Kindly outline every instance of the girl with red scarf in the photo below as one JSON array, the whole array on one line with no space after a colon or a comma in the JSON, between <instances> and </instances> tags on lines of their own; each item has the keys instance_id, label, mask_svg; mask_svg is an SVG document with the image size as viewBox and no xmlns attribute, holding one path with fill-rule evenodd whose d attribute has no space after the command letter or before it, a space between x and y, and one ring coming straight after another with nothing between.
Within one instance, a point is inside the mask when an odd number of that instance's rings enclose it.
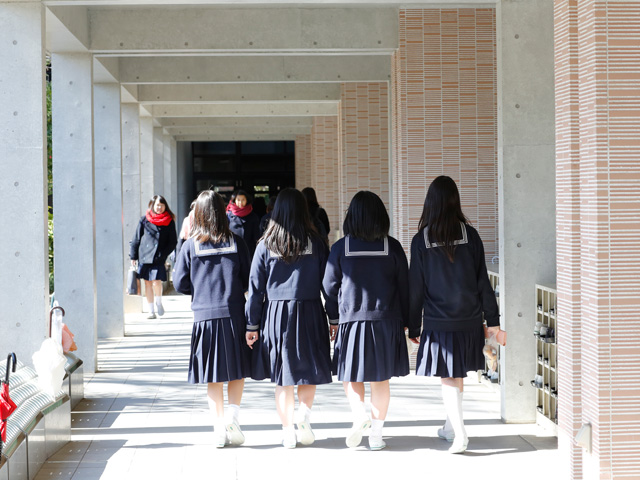
<instances>
[{"instance_id":1,"label":"girl with red scarf","mask_svg":"<svg viewBox=\"0 0 640 480\"><path fill-rule=\"evenodd\" d=\"M131 263L135 266L137 261L137 271L139 278L145 280L145 293L149 308L149 319L156 319L156 311L161 316L165 313L162 304L162 282L167 280L166 269L164 265L167 258L177 245L177 238L175 222L175 216L171 211L164 197L156 194L150 201L146 215L141 218L131 243L130 253Z\"/></svg>"},{"instance_id":2,"label":"girl with red scarf","mask_svg":"<svg viewBox=\"0 0 640 480\"><path fill-rule=\"evenodd\" d=\"M252 258L258 241L261 235L260 228L260 218L254 213L249 195L244 190L238 190L232 198L232 200L227 207L227 216L229 220L229 227L232 232L242 238L248 246L251 258Z\"/></svg>"}]
</instances>

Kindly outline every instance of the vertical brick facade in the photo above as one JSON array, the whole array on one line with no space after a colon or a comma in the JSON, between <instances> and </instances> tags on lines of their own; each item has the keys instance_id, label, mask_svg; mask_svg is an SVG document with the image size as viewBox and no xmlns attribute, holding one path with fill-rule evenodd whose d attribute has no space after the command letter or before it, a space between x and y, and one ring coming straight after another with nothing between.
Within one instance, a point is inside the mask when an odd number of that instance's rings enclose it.
<instances>
[{"instance_id":1,"label":"vertical brick facade","mask_svg":"<svg viewBox=\"0 0 640 480\"><path fill-rule=\"evenodd\" d=\"M341 92L341 192L340 211L345 212L353 196L360 190L369 190L379 195L389 209L389 192L390 186L389 163L389 90L387 82L342 83Z\"/></svg>"},{"instance_id":2,"label":"vertical brick facade","mask_svg":"<svg viewBox=\"0 0 640 480\"><path fill-rule=\"evenodd\" d=\"M314 117L311 136L311 165L310 186L315 189L320 205L326 210L331 226L330 239L331 243L338 238L338 233L341 228L343 219L339 209L340 174L339 163L340 148L339 133L339 119L335 116L328 116L324 117Z\"/></svg>"},{"instance_id":3,"label":"vertical brick facade","mask_svg":"<svg viewBox=\"0 0 640 480\"><path fill-rule=\"evenodd\" d=\"M312 155L311 148L311 134L305 135L297 135L295 141L295 182L296 188L300 190L311 185L311 159Z\"/></svg>"},{"instance_id":4,"label":"vertical brick facade","mask_svg":"<svg viewBox=\"0 0 640 480\"><path fill-rule=\"evenodd\" d=\"M559 448L564 452L566 465L564 473L574 479L582 478L582 448L576 446L573 440L582 423L581 372L580 227L579 211L580 207L580 175L578 67L577 54L578 41L577 20L577 0L555 2L554 23L555 51L556 144L556 237L558 324L558 369L561 373L558 377L558 389L561 393L558 406Z\"/></svg>"},{"instance_id":5,"label":"vertical brick facade","mask_svg":"<svg viewBox=\"0 0 640 480\"><path fill-rule=\"evenodd\" d=\"M560 444L571 456L573 478L637 478L640 467L640 379L636 372L640 361L640 276L640 244L640 144L637 139L640 120L640 4L633 2L610 2L602 0L556 1L555 19L557 44L562 39L562 47L556 50L557 77L558 203L557 225L558 233L559 353L561 387L560 394L561 424L562 435L570 437L578 424L591 423L593 430L592 453L578 453L573 446Z\"/></svg>"},{"instance_id":6,"label":"vertical brick facade","mask_svg":"<svg viewBox=\"0 0 640 480\"><path fill-rule=\"evenodd\" d=\"M438 175L449 175L458 183L464 212L478 229L485 245L487 260L498 253L497 202L497 103L495 10L488 9L401 9L399 13L399 49L392 59L392 78L394 159L392 169L395 222L394 233L406 247L416 231L428 185Z\"/></svg>"}]
</instances>

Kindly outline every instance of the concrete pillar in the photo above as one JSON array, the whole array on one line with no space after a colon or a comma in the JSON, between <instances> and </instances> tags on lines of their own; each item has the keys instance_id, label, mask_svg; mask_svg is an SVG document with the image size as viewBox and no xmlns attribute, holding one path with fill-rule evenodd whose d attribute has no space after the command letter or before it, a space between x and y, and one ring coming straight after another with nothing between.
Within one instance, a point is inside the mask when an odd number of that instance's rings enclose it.
<instances>
[{"instance_id":1,"label":"concrete pillar","mask_svg":"<svg viewBox=\"0 0 640 480\"><path fill-rule=\"evenodd\" d=\"M44 7L39 3L0 3L0 116L0 204L3 212L0 218L0 267L1 323L0 350L4 356L13 350L24 364L31 364L31 355L37 350L48 331L47 322L49 280L47 226L47 192L45 76L45 48Z\"/></svg>"},{"instance_id":2,"label":"concrete pillar","mask_svg":"<svg viewBox=\"0 0 640 480\"><path fill-rule=\"evenodd\" d=\"M124 336L124 313L123 298L124 272L123 268L122 181L121 120L120 115L120 85L116 83L94 84L94 138L95 172L95 199L98 222L96 226L96 267L98 336L102 338Z\"/></svg>"},{"instance_id":3,"label":"concrete pillar","mask_svg":"<svg viewBox=\"0 0 640 480\"><path fill-rule=\"evenodd\" d=\"M140 116L139 122L140 136L139 142L140 150L140 210L139 215L144 215L147 209L149 201L155 193L154 176L154 162L153 121L151 117L145 116Z\"/></svg>"},{"instance_id":4,"label":"concrete pillar","mask_svg":"<svg viewBox=\"0 0 640 480\"><path fill-rule=\"evenodd\" d=\"M91 54L61 54L53 53L51 57L53 75L52 80L53 184L54 211L55 287L56 298L66 311L66 322L75 334L79 357L83 360L86 370L90 372L96 371L97 339L96 296L96 262L93 129L92 70L93 60Z\"/></svg>"},{"instance_id":5,"label":"concrete pillar","mask_svg":"<svg viewBox=\"0 0 640 480\"><path fill-rule=\"evenodd\" d=\"M553 0L502 0L497 4L498 144L500 294L501 327L509 333L509 346L501 351L501 369L503 373L501 415L504 421L512 423L533 422L536 418L535 389L530 386L530 381L536 371L536 356L535 343L532 333L535 322L536 304L534 300L536 283L555 284L555 136L554 119Z\"/></svg>"},{"instance_id":6,"label":"concrete pillar","mask_svg":"<svg viewBox=\"0 0 640 480\"><path fill-rule=\"evenodd\" d=\"M122 166L122 182L123 194L122 198L123 246L123 261L124 272L128 271L130 266L129 251L130 243L141 215L142 208L141 201L140 146L141 138L139 110L138 104L128 104L121 105ZM126 313L138 313L142 311L142 301L140 296L131 296L124 294L124 308Z\"/></svg>"},{"instance_id":7,"label":"concrete pillar","mask_svg":"<svg viewBox=\"0 0 640 480\"><path fill-rule=\"evenodd\" d=\"M177 143L174 137L170 137L169 142L169 148L170 164L171 194L171 201L172 209L175 213L178 206L178 196L177 173L178 169L177 158ZM178 228L182 224L177 224Z\"/></svg>"},{"instance_id":8,"label":"concrete pillar","mask_svg":"<svg viewBox=\"0 0 640 480\"><path fill-rule=\"evenodd\" d=\"M153 127L153 177L154 195L158 194L165 196L164 167L164 136L162 127Z\"/></svg>"},{"instance_id":9,"label":"concrete pillar","mask_svg":"<svg viewBox=\"0 0 640 480\"><path fill-rule=\"evenodd\" d=\"M172 196L171 161L171 148L170 146L171 136L163 132L162 138L163 156L163 193L171 209L175 208L174 200Z\"/></svg>"},{"instance_id":10,"label":"concrete pillar","mask_svg":"<svg viewBox=\"0 0 640 480\"><path fill-rule=\"evenodd\" d=\"M177 212L173 212L177 214L177 227L182 225L183 219L188 215L191 202L195 199L196 193L193 186L193 163L192 142L177 142L176 152L177 166L177 193L178 197L177 204Z\"/></svg>"}]
</instances>

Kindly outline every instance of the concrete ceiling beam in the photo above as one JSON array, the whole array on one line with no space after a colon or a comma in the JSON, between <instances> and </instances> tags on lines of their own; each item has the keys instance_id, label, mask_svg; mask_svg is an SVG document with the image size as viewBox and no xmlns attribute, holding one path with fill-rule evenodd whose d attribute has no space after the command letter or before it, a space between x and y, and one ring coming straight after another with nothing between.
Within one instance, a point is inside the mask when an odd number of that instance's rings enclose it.
<instances>
[{"instance_id":1,"label":"concrete ceiling beam","mask_svg":"<svg viewBox=\"0 0 640 480\"><path fill-rule=\"evenodd\" d=\"M187 89L183 84L149 85L131 85L137 89L139 101L147 104L166 103L208 103L256 101L272 102L281 101L307 101L340 100L340 83L266 83L264 84L248 84L236 85L230 84L198 85L190 85Z\"/></svg>"},{"instance_id":2,"label":"concrete ceiling beam","mask_svg":"<svg viewBox=\"0 0 640 480\"><path fill-rule=\"evenodd\" d=\"M272 9L216 8L184 5L179 9L166 7L134 8L89 8L89 16L91 27L91 50L95 53L180 52L212 52L229 53L247 52L253 55L260 52L304 52L379 51L390 52L398 47L398 13L396 8L300 8Z\"/></svg>"},{"instance_id":3,"label":"concrete ceiling beam","mask_svg":"<svg viewBox=\"0 0 640 480\"><path fill-rule=\"evenodd\" d=\"M174 136L187 135L212 135L235 134L288 134L307 134L311 132L311 126L235 126L217 126L211 127L189 128L184 129L180 127L165 128L169 134Z\"/></svg>"},{"instance_id":4,"label":"concrete ceiling beam","mask_svg":"<svg viewBox=\"0 0 640 480\"><path fill-rule=\"evenodd\" d=\"M338 114L338 102L319 102L303 104L299 103L234 103L214 105L203 104L163 105L153 105L146 107L155 118L170 117L266 117L270 116L274 117L283 116L293 117L306 116L325 116Z\"/></svg>"},{"instance_id":5,"label":"concrete ceiling beam","mask_svg":"<svg viewBox=\"0 0 640 480\"><path fill-rule=\"evenodd\" d=\"M203 118L190 118L186 117L178 118L160 118L161 125L166 128L173 128L178 127L183 128L187 128L207 126L226 126L230 125L247 126L311 126L313 122L313 117L225 117Z\"/></svg>"},{"instance_id":6,"label":"concrete ceiling beam","mask_svg":"<svg viewBox=\"0 0 640 480\"><path fill-rule=\"evenodd\" d=\"M475 8L494 7L497 0L416 0L408 2L405 0L269 0L189 0L189 5L206 5L223 7L244 8L290 8L294 7L317 8L362 7L387 7L392 6L406 8L462 8L471 6ZM181 0L47 0L47 6L91 5L89 6L115 6L119 7L128 6L152 6L156 5L185 7Z\"/></svg>"},{"instance_id":7,"label":"concrete ceiling beam","mask_svg":"<svg viewBox=\"0 0 640 480\"><path fill-rule=\"evenodd\" d=\"M219 83L236 84L246 83L317 82L388 81L390 77L391 65L390 57L386 55L327 55L323 56L257 56L223 57L201 56L141 56L119 57L120 82L124 83L137 84L190 84L194 83L209 84Z\"/></svg>"},{"instance_id":8,"label":"concrete ceiling beam","mask_svg":"<svg viewBox=\"0 0 640 480\"><path fill-rule=\"evenodd\" d=\"M83 6L77 7L67 7L61 11L56 16L51 9L46 9L46 44L48 52L61 53L85 53L89 47L90 41L89 37L88 14L87 8Z\"/></svg>"},{"instance_id":9,"label":"concrete ceiling beam","mask_svg":"<svg viewBox=\"0 0 640 480\"><path fill-rule=\"evenodd\" d=\"M203 141L201 142L210 141L295 141L297 134L290 133L286 134L259 134L245 132L247 133L227 134L216 134L208 135L204 134L200 135L179 135L175 136L176 141Z\"/></svg>"}]
</instances>

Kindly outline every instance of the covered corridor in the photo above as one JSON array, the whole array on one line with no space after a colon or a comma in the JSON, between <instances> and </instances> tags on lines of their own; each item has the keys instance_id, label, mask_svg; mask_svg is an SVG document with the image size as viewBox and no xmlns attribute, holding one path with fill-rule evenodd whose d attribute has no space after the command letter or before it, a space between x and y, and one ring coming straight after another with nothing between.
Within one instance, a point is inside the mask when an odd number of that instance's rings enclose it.
<instances>
[{"instance_id":1,"label":"covered corridor","mask_svg":"<svg viewBox=\"0 0 640 480\"><path fill-rule=\"evenodd\" d=\"M439 382L414 376L392 379L392 401L385 428L386 450L378 452L369 451L365 442L356 450L346 448L343 439L352 421L341 383L319 386L311 422L318 438L312 446L288 450L280 447L281 427L275 410L274 387L268 382L247 381L240 419L246 438L245 446L220 449L213 448L212 422L206 401L206 388L187 384L186 377L192 321L188 297L173 296L165 298L166 314L160 320L148 321L143 314L128 314L125 323L126 336L100 340L98 373L86 376L85 399L72 414L72 440L48 461L37 475L36 480L73 480L155 478L275 479L296 477L323 480L330 478L472 478L485 479L515 476L524 480L538 478L537 466L553 470L558 468L559 456L556 436L533 424L504 424L500 419L498 390L468 378L465 387L465 421L471 440L465 456L449 455L446 450L451 445L435 436L445 414L441 401Z\"/></svg>"},{"instance_id":2,"label":"covered corridor","mask_svg":"<svg viewBox=\"0 0 640 480\"><path fill-rule=\"evenodd\" d=\"M314 187L334 226L340 226L347 203L358 189L372 190L384 200L393 222L391 233L407 248L416 229L428 183L439 174L449 174L460 186L463 209L484 240L487 264L496 261L502 328L509 332L509 346L501 351L499 400L491 414L506 429L540 420L539 409L557 412L558 479L640 478L640 275L640 143L640 3L628 0L321 0L192 0L0 0L0 273L0 355L13 350L27 363L46 335L49 299L47 137L51 134L55 293L65 310L91 383L103 379L100 352L114 338L125 338L125 315L141 313L143 300L123 295L128 247L135 226L153 194L163 194L182 220L196 192L187 187L194 173L194 141L295 141L295 187ZM547 348L531 335L539 318L557 322L557 343ZM47 132L46 61L52 62L51 132ZM557 382L554 401L543 387L529 384L541 371ZM536 297L538 283L557 293L557 304ZM575 440L581 428L590 433L580 445ZM544 356L556 348L557 364ZM342 235L336 227L331 241Z\"/></svg>"}]
</instances>

